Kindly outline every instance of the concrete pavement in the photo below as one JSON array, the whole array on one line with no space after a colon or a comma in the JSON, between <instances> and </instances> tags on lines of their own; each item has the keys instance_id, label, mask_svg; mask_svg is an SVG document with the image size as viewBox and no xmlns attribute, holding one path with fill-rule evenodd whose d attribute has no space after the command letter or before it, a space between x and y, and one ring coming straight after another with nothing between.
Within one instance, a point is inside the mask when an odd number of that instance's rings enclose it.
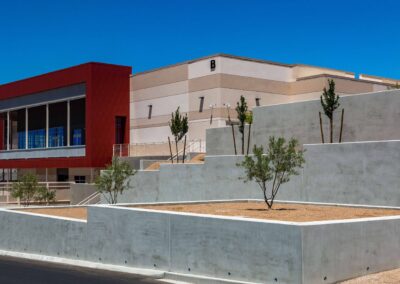
<instances>
[{"instance_id":1,"label":"concrete pavement","mask_svg":"<svg viewBox=\"0 0 400 284\"><path fill-rule=\"evenodd\" d=\"M74 267L72 266L49 263L2 256L0 256L0 283L9 284L20 284L24 283L37 284L52 284L56 283L59 284L82 283L89 284L93 283L100 284L140 283L147 284L163 283L148 277L123 273L106 271L94 269Z\"/></svg>"}]
</instances>

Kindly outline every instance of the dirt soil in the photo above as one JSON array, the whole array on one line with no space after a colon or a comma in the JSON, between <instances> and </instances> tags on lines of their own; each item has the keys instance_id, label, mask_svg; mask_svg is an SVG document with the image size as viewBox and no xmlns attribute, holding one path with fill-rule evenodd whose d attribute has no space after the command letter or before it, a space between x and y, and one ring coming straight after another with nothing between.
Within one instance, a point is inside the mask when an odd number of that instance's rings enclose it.
<instances>
[{"instance_id":1,"label":"dirt soil","mask_svg":"<svg viewBox=\"0 0 400 284\"><path fill-rule=\"evenodd\" d=\"M321 206L313 205L293 204L275 203L272 210L267 210L266 204L262 202L226 202L222 203L181 204L171 205L141 205L137 207L149 209L196 213L251 218L301 222L316 221L346 219L361 218L400 215L400 210L392 209L373 209L349 207L331 206Z\"/></svg>"},{"instance_id":2,"label":"dirt soil","mask_svg":"<svg viewBox=\"0 0 400 284\"><path fill-rule=\"evenodd\" d=\"M198 154L190 160L189 161L185 161L186 164L203 164L204 162L205 154ZM159 170L160 168L160 164L171 164L171 161L162 161L160 162L155 162L145 169L148 170ZM182 161L179 162L182 163Z\"/></svg>"},{"instance_id":3,"label":"dirt soil","mask_svg":"<svg viewBox=\"0 0 400 284\"><path fill-rule=\"evenodd\" d=\"M71 218L78 219L86 220L87 218L87 208L85 207L66 207L62 208L31 208L15 209L15 210L28 212L40 214Z\"/></svg>"},{"instance_id":4,"label":"dirt soil","mask_svg":"<svg viewBox=\"0 0 400 284\"><path fill-rule=\"evenodd\" d=\"M392 270L374 274L372 274L361 277L356 278L342 282L340 283L345 284L374 284L378 283L383 284L396 284L400 283L400 269L394 269L396 270Z\"/></svg>"}]
</instances>

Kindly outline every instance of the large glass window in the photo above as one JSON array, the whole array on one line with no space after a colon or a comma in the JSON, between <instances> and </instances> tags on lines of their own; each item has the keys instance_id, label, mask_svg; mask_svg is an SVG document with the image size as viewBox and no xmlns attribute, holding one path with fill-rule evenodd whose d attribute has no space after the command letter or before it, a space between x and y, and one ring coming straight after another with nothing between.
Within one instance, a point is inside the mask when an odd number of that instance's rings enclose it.
<instances>
[{"instance_id":1,"label":"large glass window","mask_svg":"<svg viewBox=\"0 0 400 284\"><path fill-rule=\"evenodd\" d=\"M81 99L70 101L70 145L74 146L77 145L85 145L85 98Z\"/></svg>"},{"instance_id":2,"label":"large glass window","mask_svg":"<svg viewBox=\"0 0 400 284\"><path fill-rule=\"evenodd\" d=\"M59 147L66 146L67 144L67 102L61 102L59 103L49 104L49 118L48 147Z\"/></svg>"},{"instance_id":3,"label":"large glass window","mask_svg":"<svg viewBox=\"0 0 400 284\"><path fill-rule=\"evenodd\" d=\"M25 117L26 115L26 111L25 109L21 109L19 110L11 111L10 114L10 149L25 149L26 139L26 127L25 129L26 123Z\"/></svg>"},{"instance_id":4,"label":"large glass window","mask_svg":"<svg viewBox=\"0 0 400 284\"><path fill-rule=\"evenodd\" d=\"M2 129L2 139L1 148L2 150L6 150L7 148L7 136L8 138L7 129L8 129L7 122L7 113L0 113L0 121Z\"/></svg>"},{"instance_id":5,"label":"large glass window","mask_svg":"<svg viewBox=\"0 0 400 284\"><path fill-rule=\"evenodd\" d=\"M37 107L33 107L28 109L28 148L42 148L46 147L46 106L39 106Z\"/></svg>"}]
</instances>

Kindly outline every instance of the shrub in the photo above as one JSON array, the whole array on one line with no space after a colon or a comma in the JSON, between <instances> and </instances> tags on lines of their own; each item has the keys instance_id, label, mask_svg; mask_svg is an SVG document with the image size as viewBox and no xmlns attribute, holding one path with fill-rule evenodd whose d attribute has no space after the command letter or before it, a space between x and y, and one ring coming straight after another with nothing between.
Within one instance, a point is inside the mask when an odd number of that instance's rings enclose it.
<instances>
[{"instance_id":1,"label":"shrub","mask_svg":"<svg viewBox=\"0 0 400 284\"><path fill-rule=\"evenodd\" d=\"M105 170L98 176L95 182L97 191L101 193L106 199L108 203L112 204L116 204L117 200L118 194L122 194L124 190L130 187L129 177L134 175L136 172L130 165L130 164L124 161L117 157L112 158L112 164L107 166Z\"/></svg>"},{"instance_id":2,"label":"shrub","mask_svg":"<svg viewBox=\"0 0 400 284\"><path fill-rule=\"evenodd\" d=\"M293 175L298 175L298 169L302 167L305 161L303 155L304 151L298 149L298 141L292 138L287 144L285 139L281 137L280 138L270 137L267 151L265 154L263 146L259 146L255 145L253 149L253 156L245 156L244 162L237 164L245 169L246 177L242 178L245 182L254 180L260 187L262 191L264 200L267 205L268 209L272 208L276 196L282 184L288 182ZM267 188L267 183L272 181L272 182L269 192Z\"/></svg>"}]
</instances>

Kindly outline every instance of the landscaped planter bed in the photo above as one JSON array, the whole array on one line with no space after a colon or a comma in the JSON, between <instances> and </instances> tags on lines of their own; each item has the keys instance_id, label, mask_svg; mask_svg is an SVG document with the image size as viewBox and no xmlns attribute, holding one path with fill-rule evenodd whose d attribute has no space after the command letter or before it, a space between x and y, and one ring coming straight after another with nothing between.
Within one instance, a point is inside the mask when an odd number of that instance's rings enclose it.
<instances>
[{"instance_id":1,"label":"landscaped planter bed","mask_svg":"<svg viewBox=\"0 0 400 284\"><path fill-rule=\"evenodd\" d=\"M98 205L87 207L87 220L81 220L55 216L58 208L18 210L0 210L0 225L7 229L0 231L0 250L37 254L109 264L160 270L175 275L205 276L231 280L263 283L332 283L376 272L393 269L400 267L400 216L381 216L385 214L393 215L392 211L381 208L376 208L367 212L383 217L367 217L366 211L358 211L352 216L358 219L301 222L237 217L245 215L239 211L227 216L158 210L164 206L180 206L184 208L190 204L129 204L116 206ZM233 202L223 201L210 203L221 209L228 205L243 206L251 206L246 210L260 214L288 214L301 215L300 207L309 208L303 212L326 209L330 212L341 207L277 203L275 210L267 211L262 202L244 201ZM365 208L345 208L347 213L351 209L367 210ZM150 207L158 207L157 211L146 207ZM290 210L278 210L282 206ZM206 205L190 203L199 206Z\"/></svg>"},{"instance_id":2,"label":"landscaped planter bed","mask_svg":"<svg viewBox=\"0 0 400 284\"><path fill-rule=\"evenodd\" d=\"M62 206L64 207L50 207L30 208L28 207L19 209L15 209L15 210L34 213L39 214L54 216L64 217L77 219L86 220L87 218L87 208L85 207L75 207L77 206L71 207L66 207Z\"/></svg>"},{"instance_id":3,"label":"landscaped planter bed","mask_svg":"<svg viewBox=\"0 0 400 284\"><path fill-rule=\"evenodd\" d=\"M267 209L265 202L251 201L248 202L214 202L202 203L182 204L184 203L174 204L142 205L137 207L148 209L171 211L182 212L228 216L263 219L287 221L300 222L335 220L360 218L390 216L400 215L400 209L369 208L363 207L335 206L305 204L283 203L275 203L272 209Z\"/></svg>"}]
</instances>

